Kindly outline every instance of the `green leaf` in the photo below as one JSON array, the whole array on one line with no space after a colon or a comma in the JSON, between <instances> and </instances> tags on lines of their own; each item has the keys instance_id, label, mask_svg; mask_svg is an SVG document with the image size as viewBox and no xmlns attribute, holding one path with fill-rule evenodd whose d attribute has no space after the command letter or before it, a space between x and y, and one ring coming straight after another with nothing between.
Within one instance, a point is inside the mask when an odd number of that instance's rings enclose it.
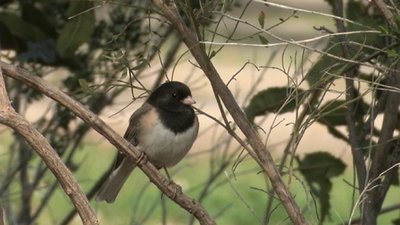
<instances>
[{"instance_id":1,"label":"green leaf","mask_svg":"<svg viewBox=\"0 0 400 225\"><path fill-rule=\"evenodd\" d=\"M312 67L306 75L306 79L310 86L311 87L316 87L320 88L329 82L338 78L328 74L343 74L343 63L324 54ZM359 46L352 46L349 57L353 60L357 60L375 52L375 50L364 47L370 45L380 49L385 48L385 42L386 38L381 34L365 33L347 35L348 42L359 43ZM382 20L382 16L376 16L370 13L366 13L368 10L364 4L360 1L348 1L346 9L346 14L350 20L372 27L378 30L380 25L385 23ZM342 45L336 37L332 37L329 41L323 51L339 57L343 57ZM360 26L352 23L346 25L347 31L360 31ZM331 4L335 1L332 0L326 1Z\"/></svg>"},{"instance_id":2,"label":"green leaf","mask_svg":"<svg viewBox=\"0 0 400 225\"><path fill-rule=\"evenodd\" d=\"M298 102L295 100L301 101L305 92L301 89L297 88L279 87L274 87L261 91L252 97L248 106L244 110L247 117L250 121L253 121L255 116L263 115L269 112L276 113L283 113L293 111L300 102ZM292 99L288 99L289 96Z\"/></svg>"},{"instance_id":3,"label":"green leaf","mask_svg":"<svg viewBox=\"0 0 400 225\"><path fill-rule=\"evenodd\" d=\"M129 69L133 70L137 70L142 69L147 66L149 66L149 60L144 58L142 59L140 59L138 65L134 66Z\"/></svg>"},{"instance_id":4,"label":"green leaf","mask_svg":"<svg viewBox=\"0 0 400 225\"><path fill-rule=\"evenodd\" d=\"M326 152L315 152L306 155L302 160L297 159L299 163L299 169L302 174L305 178L313 194L318 198L320 205L320 220L321 224L329 213L330 207L330 192L332 188L332 184L330 180L332 178L341 175L345 171L346 165L339 159Z\"/></svg>"},{"instance_id":5,"label":"green leaf","mask_svg":"<svg viewBox=\"0 0 400 225\"><path fill-rule=\"evenodd\" d=\"M80 79L78 80L80 87L81 87L83 92L87 94L89 94L93 93L93 91L91 87L89 86L88 82L84 79Z\"/></svg>"},{"instance_id":6,"label":"green leaf","mask_svg":"<svg viewBox=\"0 0 400 225\"><path fill-rule=\"evenodd\" d=\"M349 142L349 138L345 135L340 132L339 130L335 129L335 127L328 125L327 127L328 131L333 137L337 138L346 142Z\"/></svg>"},{"instance_id":7,"label":"green leaf","mask_svg":"<svg viewBox=\"0 0 400 225\"><path fill-rule=\"evenodd\" d=\"M337 71L339 68L332 66L336 64L336 60L334 60L330 57L326 55L322 55L319 59L310 69L307 73L305 78L308 83L310 87L321 86L323 86L336 78L329 75L330 74L337 74ZM333 55L337 55L341 54L341 49L339 45L334 45L332 48L331 44L333 39L332 37L331 39L323 51Z\"/></svg>"},{"instance_id":8,"label":"green leaf","mask_svg":"<svg viewBox=\"0 0 400 225\"><path fill-rule=\"evenodd\" d=\"M264 11L260 11L258 17L258 22L262 29L263 27L264 29L265 21L265 15Z\"/></svg>"},{"instance_id":9,"label":"green leaf","mask_svg":"<svg viewBox=\"0 0 400 225\"><path fill-rule=\"evenodd\" d=\"M12 35L25 40L38 41L44 39L46 36L40 29L33 25L25 21L20 17L17 14L5 12L0 12L0 23L4 25L5 25Z\"/></svg>"},{"instance_id":10,"label":"green leaf","mask_svg":"<svg viewBox=\"0 0 400 225\"><path fill-rule=\"evenodd\" d=\"M348 1L346 9L346 14L348 17L348 19L355 21L360 21L366 16L365 7L364 7L362 2L356 1Z\"/></svg>"},{"instance_id":11,"label":"green leaf","mask_svg":"<svg viewBox=\"0 0 400 225\"><path fill-rule=\"evenodd\" d=\"M394 219L391 221L392 225L400 225L400 218L395 218L397 219Z\"/></svg>"},{"instance_id":12,"label":"green leaf","mask_svg":"<svg viewBox=\"0 0 400 225\"><path fill-rule=\"evenodd\" d=\"M258 35L259 38L261 43L265 45L267 45L269 42L264 36Z\"/></svg>"},{"instance_id":13,"label":"green leaf","mask_svg":"<svg viewBox=\"0 0 400 225\"><path fill-rule=\"evenodd\" d=\"M212 59L215 55L216 57L217 52L214 50L212 50L211 55L210 53L209 59Z\"/></svg>"},{"instance_id":14,"label":"green leaf","mask_svg":"<svg viewBox=\"0 0 400 225\"><path fill-rule=\"evenodd\" d=\"M94 10L84 11L93 7L93 3L89 1L71 1L69 9L67 14L70 16L75 16L70 20L68 21L61 31L57 41L57 52L61 57L65 58L72 57L75 52L81 45L89 40L94 30L95 26Z\"/></svg>"},{"instance_id":15,"label":"green leaf","mask_svg":"<svg viewBox=\"0 0 400 225\"><path fill-rule=\"evenodd\" d=\"M347 111L346 106L346 101L342 100L331 100L326 103L322 106L321 107L322 112L321 113L322 115L317 121L323 124L334 126L346 125L346 115Z\"/></svg>"},{"instance_id":16,"label":"green leaf","mask_svg":"<svg viewBox=\"0 0 400 225\"><path fill-rule=\"evenodd\" d=\"M348 111L347 106L349 104L354 104L354 108L355 112L354 116L356 127L361 129L364 125L363 117L368 110L370 106L364 102L361 97L358 98L359 94L355 92L355 100L350 103L343 100L331 100L326 103L320 107L319 111L320 116L316 121L327 126L329 132L335 137L343 140L348 142L348 138L343 136L342 134L337 132L335 129L336 126L342 126L347 125L346 116ZM374 131L375 134L375 128Z\"/></svg>"},{"instance_id":17,"label":"green leaf","mask_svg":"<svg viewBox=\"0 0 400 225\"><path fill-rule=\"evenodd\" d=\"M26 21L35 26L42 31L49 37L47 38L54 38L57 36L56 27L57 22L50 15L47 11L47 10L41 7L33 1L25 1L24 4L21 4L21 17Z\"/></svg>"},{"instance_id":18,"label":"green leaf","mask_svg":"<svg viewBox=\"0 0 400 225\"><path fill-rule=\"evenodd\" d=\"M334 177L341 175L344 171L346 166L341 160L333 156L329 152L316 152L308 154L301 160L299 168L301 172L309 182L317 182Z\"/></svg>"},{"instance_id":19,"label":"green leaf","mask_svg":"<svg viewBox=\"0 0 400 225\"><path fill-rule=\"evenodd\" d=\"M329 179L325 179L327 180L320 181L319 186L319 192L317 196L318 199L320 204L320 219L321 225L324 221L327 215L329 215L329 211L331 206L330 203L330 195L329 195L332 189L332 183Z\"/></svg>"},{"instance_id":20,"label":"green leaf","mask_svg":"<svg viewBox=\"0 0 400 225\"><path fill-rule=\"evenodd\" d=\"M394 58L398 58L400 55L397 51L393 49L389 49L387 52L388 56Z\"/></svg>"}]
</instances>

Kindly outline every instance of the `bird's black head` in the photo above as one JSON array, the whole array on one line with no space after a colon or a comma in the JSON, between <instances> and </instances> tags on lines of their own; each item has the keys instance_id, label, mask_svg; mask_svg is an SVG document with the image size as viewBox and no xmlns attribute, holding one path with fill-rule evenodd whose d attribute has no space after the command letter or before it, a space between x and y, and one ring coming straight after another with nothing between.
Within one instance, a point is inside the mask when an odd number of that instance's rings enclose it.
<instances>
[{"instance_id":1,"label":"bird's black head","mask_svg":"<svg viewBox=\"0 0 400 225\"><path fill-rule=\"evenodd\" d=\"M149 103L159 109L171 112L179 112L187 110L189 107L191 110L191 105L195 103L191 96L191 92L189 88L184 84L180 82L175 81L171 81L163 84L159 87L152 93L148 99L148 103Z\"/></svg>"},{"instance_id":2,"label":"bird's black head","mask_svg":"<svg viewBox=\"0 0 400 225\"><path fill-rule=\"evenodd\" d=\"M191 92L189 88L184 84L180 82L172 81L163 84L154 91L150 96L147 101L150 104L156 108L159 113L162 123L169 129L175 133L180 133L185 131L193 125L195 121L195 114L193 108L190 106L195 103L191 96Z\"/></svg>"}]
</instances>

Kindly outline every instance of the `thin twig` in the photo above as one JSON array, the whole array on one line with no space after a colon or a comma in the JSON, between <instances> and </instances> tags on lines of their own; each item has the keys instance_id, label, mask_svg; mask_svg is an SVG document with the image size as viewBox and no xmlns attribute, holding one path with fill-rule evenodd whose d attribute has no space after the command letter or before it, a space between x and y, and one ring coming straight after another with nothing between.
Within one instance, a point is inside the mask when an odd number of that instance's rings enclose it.
<instances>
[{"instance_id":1,"label":"thin twig","mask_svg":"<svg viewBox=\"0 0 400 225\"><path fill-rule=\"evenodd\" d=\"M360 137L360 133L356 126L357 121L355 117L356 115L357 104L358 104L356 100L357 96L357 91L351 78L354 78L357 72L358 72L358 68L355 67L351 70L350 70L344 74L346 89L346 96L345 98L347 103L346 119L346 123L349 130L349 138L353 157L356 170L357 170L359 191L363 190L366 182L367 172L363 154L360 148L362 144ZM337 38L341 44L343 55L346 58L351 58L350 50L347 44L348 40L346 36L341 36ZM343 0L333 2L333 11L336 16L342 17L344 8L343 7ZM343 20L335 19L337 30L340 32L346 32L346 28Z\"/></svg>"},{"instance_id":2,"label":"thin twig","mask_svg":"<svg viewBox=\"0 0 400 225\"><path fill-rule=\"evenodd\" d=\"M0 71L0 122L13 129L24 138L29 145L38 153L59 181L64 191L71 200L81 216L82 223L86 225L97 225L98 221L94 212L90 205L88 200L70 171L68 169L52 147L49 144L46 139L21 116L14 111L9 102L2 73L3 72L7 75L9 74L9 70L2 66L5 64L1 62Z\"/></svg>"},{"instance_id":3,"label":"thin twig","mask_svg":"<svg viewBox=\"0 0 400 225\"><path fill-rule=\"evenodd\" d=\"M394 70L393 69L380 66L374 65L369 64L362 61L358 61L351 59L349 59L329 53L319 49L311 47L296 41L288 40L287 40L276 35L264 29L262 29L246 20L241 19L227 14L224 14L224 16L233 20L238 21L264 33L283 43L282 45L291 45L295 46L315 52L324 56L326 56L337 60L342 62L346 62L351 64L362 65L367 67L371 67L376 69L385 70L392 70ZM236 45L241 46L264 47L268 47L269 44L266 45L262 44L235 43L225 43L211 42L208 44L215 45ZM365 32L377 32L375 31L368 31L368 30ZM203 42L201 43L205 43L207 42Z\"/></svg>"},{"instance_id":4,"label":"thin twig","mask_svg":"<svg viewBox=\"0 0 400 225\"><path fill-rule=\"evenodd\" d=\"M323 39L328 39L332 37L339 36L343 36L355 34L379 34L382 32L375 30L362 30L358 31L353 31L343 32L331 33L314 37L312 38L300 40L285 40L280 38L280 39L285 41L274 43L262 44L252 43L230 42L223 42L205 41L201 41L201 43L206 44L212 45L233 46L257 47L275 47L286 46L290 44L294 45L297 44L305 45L305 44L322 40ZM222 14L225 16L235 20L239 20L236 18L227 14ZM379 50L372 46L368 46L362 45L364 47ZM348 42L357 45L361 45L358 43ZM242 20L238 21L241 22L245 23L246 20Z\"/></svg>"},{"instance_id":5,"label":"thin twig","mask_svg":"<svg viewBox=\"0 0 400 225\"><path fill-rule=\"evenodd\" d=\"M260 223L258 224L262 224L262 220L259 218L255 212L254 208L248 203L247 202L235 187L232 182L231 179L227 173L225 173L226 178L231 188L235 194L239 199L251 213L255 219Z\"/></svg>"},{"instance_id":6,"label":"thin twig","mask_svg":"<svg viewBox=\"0 0 400 225\"><path fill-rule=\"evenodd\" d=\"M269 1L259 0L254 0L254 2L256 2L267 5L284 9L302 12L311 14L316 15L324 16L327 17L343 21L349 23L357 25L361 27L365 27L369 29L373 29L364 24L358 23L356 22L340 16L324 13L321 12L308 10L299 8L291 7L286 5L275 3Z\"/></svg>"},{"instance_id":7,"label":"thin twig","mask_svg":"<svg viewBox=\"0 0 400 225\"><path fill-rule=\"evenodd\" d=\"M246 118L243 112L237 103L234 97L221 78L219 74L207 55L200 46L199 42L193 34L193 33L186 25L179 13L174 1L169 1L168 4L160 0L152 0L155 5L172 24L180 35L193 56L209 80L214 90L221 99L225 106L236 123L248 140L256 155L254 159L266 173L270 179L278 196L281 200L290 218L294 224L306 224L305 219L279 174L272 157L261 140L256 130Z\"/></svg>"},{"instance_id":8,"label":"thin twig","mask_svg":"<svg viewBox=\"0 0 400 225\"><path fill-rule=\"evenodd\" d=\"M99 133L102 135L120 151L132 160L138 162L138 166L163 193L187 211L195 216L199 220L200 224L204 224L211 225L215 223L204 209L199 203L180 192L176 191L181 189L178 185L162 176L156 168L147 160L138 160L144 158L143 154L118 134L105 123L99 117L88 110L80 103L73 99L63 92L51 85L50 85L39 77L30 75L27 71L2 62L0 60L0 66L6 75L22 82L40 91L44 94L58 102L73 112Z\"/></svg>"}]
</instances>

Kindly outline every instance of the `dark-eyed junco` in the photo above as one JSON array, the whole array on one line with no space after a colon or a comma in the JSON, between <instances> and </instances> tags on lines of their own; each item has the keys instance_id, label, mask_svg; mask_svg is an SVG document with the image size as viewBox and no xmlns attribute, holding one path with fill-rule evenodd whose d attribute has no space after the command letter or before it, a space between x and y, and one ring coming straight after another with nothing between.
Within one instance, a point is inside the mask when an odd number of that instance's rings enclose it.
<instances>
[{"instance_id":1,"label":"dark-eyed junco","mask_svg":"<svg viewBox=\"0 0 400 225\"><path fill-rule=\"evenodd\" d=\"M159 168L174 166L185 156L191 147L197 136L199 127L198 119L191 105L195 103L192 98L190 89L184 84L180 82L172 81L163 84L154 91L143 105L133 113L130 119L129 125L125 133L124 138L133 144L139 150L145 153L149 161ZM110 203L114 201L126 180L135 167L135 163L119 153L116 160L115 168L108 178L98 191L96 200Z\"/></svg>"}]
</instances>

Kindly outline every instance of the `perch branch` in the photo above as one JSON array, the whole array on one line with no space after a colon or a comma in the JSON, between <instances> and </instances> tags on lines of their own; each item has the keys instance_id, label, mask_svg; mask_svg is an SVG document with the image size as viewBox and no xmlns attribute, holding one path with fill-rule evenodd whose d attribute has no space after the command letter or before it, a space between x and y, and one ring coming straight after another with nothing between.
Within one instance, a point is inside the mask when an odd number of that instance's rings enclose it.
<instances>
[{"instance_id":1,"label":"perch branch","mask_svg":"<svg viewBox=\"0 0 400 225\"><path fill-rule=\"evenodd\" d=\"M172 24L180 35L182 39L201 68L209 80L211 84L223 102L225 106L238 126L247 138L250 145L256 153L257 159L255 159L268 176L276 192L287 212L290 218L294 224L306 224L305 220L294 200L284 183L276 167L272 157L264 145L255 129L247 119L230 91L222 80L216 69L206 54L201 47L201 45L192 32L185 24L179 14L175 4L173 1L169 1L165 2L161 0L153 0L153 2L156 6Z\"/></svg>"},{"instance_id":2,"label":"perch branch","mask_svg":"<svg viewBox=\"0 0 400 225\"><path fill-rule=\"evenodd\" d=\"M121 152L127 156L130 159L138 162L138 167L149 177L151 182L155 184L164 194L198 219L200 224L209 225L216 224L200 204L177 190L181 189L178 185L163 177L155 167L147 160L138 160L143 157L143 154L101 120L97 115L88 110L80 103L76 101L58 89L50 85L45 81L38 77L30 74L25 69L18 68L0 61L0 67L2 68L5 75L22 82L27 85L32 87L58 102L59 103L70 110L103 136Z\"/></svg>"},{"instance_id":3,"label":"perch branch","mask_svg":"<svg viewBox=\"0 0 400 225\"><path fill-rule=\"evenodd\" d=\"M10 104L6 90L1 67L0 70L0 123L1 123L13 129L24 138L27 143L32 147L43 160L56 177L63 189L77 209L81 218L83 224L93 225L97 225L98 221L95 213L90 206L89 202L84 193L75 179L72 174L52 147L41 133L31 126L31 124L20 115L14 111Z\"/></svg>"}]
</instances>

